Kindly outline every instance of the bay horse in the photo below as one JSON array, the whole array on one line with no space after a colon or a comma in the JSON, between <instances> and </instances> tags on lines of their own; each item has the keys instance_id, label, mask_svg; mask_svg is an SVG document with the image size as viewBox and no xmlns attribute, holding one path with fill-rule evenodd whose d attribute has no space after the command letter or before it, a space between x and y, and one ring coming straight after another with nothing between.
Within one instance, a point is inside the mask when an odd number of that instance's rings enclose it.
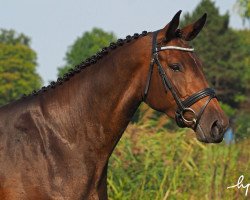
<instances>
[{"instance_id":1,"label":"bay horse","mask_svg":"<svg viewBox=\"0 0 250 200\"><path fill-rule=\"evenodd\" d=\"M206 13L195 22L181 29L179 27L180 10L164 28L154 32L144 32L121 39L105 48L70 71L63 77L33 93L0 108L0 200L50 200L107 199L107 168L109 158L140 103L144 101L152 108L174 118L179 126L192 128L196 133L197 139L203 142L217 143L222 141L224 132L228 124L228 120L219 105L214 90L209 87L202 70L202 65L200 60L189 45L188 42L196 37L203 27L206 20Z\"/></svg>"}]
</instances>

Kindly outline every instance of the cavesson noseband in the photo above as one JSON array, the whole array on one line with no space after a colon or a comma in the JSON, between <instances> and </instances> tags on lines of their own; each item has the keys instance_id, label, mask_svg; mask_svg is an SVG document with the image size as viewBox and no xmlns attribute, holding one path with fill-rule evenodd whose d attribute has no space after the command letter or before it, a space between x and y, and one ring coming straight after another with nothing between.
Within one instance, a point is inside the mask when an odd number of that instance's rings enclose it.
<instances>
[{"instance_id":1,"label":"cavesson noseband","mask_svg":"<svg viewBox=\"0 0 250 200\"><path fill-rule=\"evenodd\" d=\"M157 35L159 31L155 31L157 32L153 32L152 51L152 58L150 64L146 85L144 93L144 100L146 100L149 88L153 70L154 65L156 64L158 69L159 75L160 75L166 92L169 90L174 98L177 105L177 109L175 114L175 118L176 122L179 127L191 127L195 130L199 124L200 119L205 109L209 103L213 98L216 98L214 89L210 88L207 88L200 91L190 96L186 99L182 101L180 97L178 95L170 80L167 76L159 60L158 53L159 51L168 50L177 50L189 52L193 52L195 50L192 48L187 48L175 46L171 46L157 47ZM208 96L210 96L209 97L203 106L197 115L195 111L190 107L198 101L206 97ZM192 119L185 118L185 114L189 114L188 113L192 115Z\"/></svg>"}]
</instances>

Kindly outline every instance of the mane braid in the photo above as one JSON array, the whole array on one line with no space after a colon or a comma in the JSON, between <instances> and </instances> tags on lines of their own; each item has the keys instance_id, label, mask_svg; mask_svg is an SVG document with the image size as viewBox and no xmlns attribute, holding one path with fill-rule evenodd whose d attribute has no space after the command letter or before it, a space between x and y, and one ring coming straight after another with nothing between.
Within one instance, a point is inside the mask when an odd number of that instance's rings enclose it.
<instances>
[{"instance_id":1,"label":"mane braid","mask_svg":"<svg viewBox=\"0 0 250 200\"><path fill-rule=\"evenodd\" d=\"M63 77L59 77L55 83L55 81L49 82L51 83L47 86L44 86L38 90L33 90L29 95L23 94L21 98L25 98L29 96L35 96L41 93L45 92L50 89L54 89L56 86L61 85L65 82L69 80L71 77L80 72L87 67L95 63L106 55L111 51L119 47L125 45L123 44L128 43L135 39L138 39L139 37L143 37L147 35L149 33L146 31L144 31L140 34L136 33L132 36L130 35L126 36L126 39L119 39L114 43L115 42L111 42L109 46L103 48L94 55L88 58L84 61L77 65L73 68L69 69L68 72L63 75Z\"/></svg>"}]
</instances>

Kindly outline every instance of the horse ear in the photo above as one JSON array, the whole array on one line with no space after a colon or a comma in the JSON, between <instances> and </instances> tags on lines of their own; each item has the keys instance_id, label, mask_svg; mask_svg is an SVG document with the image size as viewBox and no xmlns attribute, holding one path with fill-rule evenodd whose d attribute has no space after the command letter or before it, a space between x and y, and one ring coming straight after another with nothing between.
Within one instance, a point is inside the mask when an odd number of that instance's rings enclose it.
<instances>
[{"instance_id":1,"label":"horse ear","mask_svg":"<svg viewBox=\"0 0 250 200\"><path fill-rule=\"evenodd\" d=\"M182 29L181 30L182 38L187 41L190 41L194 39L199 33L202 29L205 24L207 16L206 12L203 16L194 23L187 26Z\"/></svg>"},{"instance_id":2,"label":"horse ear","mask_svg":"<svg viewBox=\"0 0 250 200\"><path fill-rule=\"evenodd\" d=\"M165 31L165 39L168 41L175 37L176 34L175 34L177 27L178 29L179 23L180 15L182 11L183 10L179 10L175 15L171 21L170 21L168 25L165 26L163 30Z\"/></svg>"}]
</instances>

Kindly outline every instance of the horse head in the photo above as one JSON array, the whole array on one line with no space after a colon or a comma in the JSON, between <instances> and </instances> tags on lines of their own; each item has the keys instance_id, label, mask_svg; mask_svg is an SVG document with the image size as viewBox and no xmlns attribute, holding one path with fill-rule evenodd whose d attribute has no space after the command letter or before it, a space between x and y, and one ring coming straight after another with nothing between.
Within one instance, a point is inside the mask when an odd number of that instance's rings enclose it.
<instances>
[{"instance_id":1,"label":"horse head","mask_svg":"<svg viewBox=\"0 0 250 200\"><path fill-rule=\"evenodd\" d=\"M179 19L181 11L179 11L167 25L162 29L152 33L152 43L151 64L150 62L144 93L144 101L153 109L166 113L170 117L175 119L177 124L181 127L185 127L192 128L196 133L197 139L203 142L210 142L217 143L222 141L224 133L228 125L228 120L221 108L215 94L215 92L209 85L203 73L202 62L188 43L196 37L202 29L206 21L206 14L205 14L195 22L183 28L178 29L179 23ZM145 66L148 70L148 60Z\"/></svg>"}]
</instances>

